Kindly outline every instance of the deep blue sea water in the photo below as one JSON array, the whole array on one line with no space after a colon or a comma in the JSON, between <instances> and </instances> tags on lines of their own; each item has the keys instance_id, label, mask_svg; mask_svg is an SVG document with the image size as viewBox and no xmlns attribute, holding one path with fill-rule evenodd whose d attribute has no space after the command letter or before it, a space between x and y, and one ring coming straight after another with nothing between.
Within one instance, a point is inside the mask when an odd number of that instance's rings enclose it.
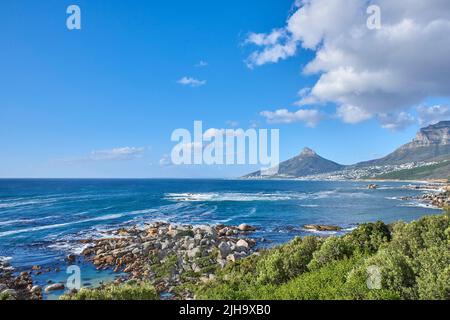
<instances>
[{"instance_id":1,"label":"deep blue sea water","mask_svg":"<svg viewBox=\"0 0 450 320\"><path fill-rule=\"evenodd\" d=\"M254 236L267 238L269 244L284 242L298 235L305 235L309 232L302 229L302 225L314 223L339 225L349 230L359 223L381 220L389 223L398 220L410 221L427 214L437 214L441 211L413 201L401 201L401 197L419 195L423 191L400 188L405 184L400 182L382 182L378 190L368 190L366 182L274 181L223 180L0 180L0 256L10 257L13 267L26 269L34 265L48 265L63 264L63 258L70 252L81 251L80 239L99 236L102 230L154 221L168 221L177 223L204 224L224 223L234 225L247 223L261 228Z\"/></svg>"}]
</instances>

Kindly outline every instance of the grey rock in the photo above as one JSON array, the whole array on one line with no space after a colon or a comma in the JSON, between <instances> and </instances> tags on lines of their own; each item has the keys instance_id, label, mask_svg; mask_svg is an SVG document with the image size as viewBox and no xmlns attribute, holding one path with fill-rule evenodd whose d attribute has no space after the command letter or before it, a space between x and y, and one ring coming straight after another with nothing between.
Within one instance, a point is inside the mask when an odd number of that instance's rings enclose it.
<instances>
[{"instance_id":1,"label":"grey rock","mask_svg":"<svg viewBox=\"0 0 450 320\"><path fill-rule=\"evenodd\" d=\"M225 242L221 242L218 247L220 255L223 258L225 258L231 253L231 249L229 244Z\"/></svg>"},{"instance_id":2,"label":"grey rock","mask_svg":"<svg viewBox=\"0 0 450 320\"><path fill-rule=\"evenodd\" d=\"M13 289L5 289L7 290L3 290L1 293L8 296L12 298L15 298L17 296L17 292Z\"/></svg>"},{"instance_id":3,"label":"grey rock","mask_svg":"<svg viewBox=\"0 0 450 320\"><path fill-rule=\"evenodd\" d=\"M190 258L194 258L199 254L201 253L201 249L198 247L196 247L188 251L187 252L187 256Z\"/></svg>"},{"instance_id":4,"label":"grey rock","mask_svg":"<svg viewBox=\"0 0 450 320\"><path fill-rule=\"evenodd\" d=\"M247 224L242 224L240 225L239 225L238 229L241 231L247 232L250 231L254 231L257 229Z\"/></svg>"},{"instance_id":5,"label":"grey rock","mask_svg":"<svg viewBox=\"0 0 450 320\"><path fill-rule=\"evenodd\" d=\"M38 285L36 285L31 288L31 292L34 293L38 294L42 292L42 288Z\"/></svg>"},{"instance_id":6,"label":"grey rock","mask_svg":"<svg viewBox=\"0 0 450 320\"><path fill-rule=\"evenodd\" d=\"M58 291L63 290L65 289L65 285L61 283L55 283L50 285L45 288L45 292Z\"/></svg>"},{"instance_id":7,"label":"grey rock","mask_svg":"<svg viewBox=\"0 0 450 320\"><path fill-rule=\"evenodd\" d=\"M247 243L248 242L242 239L241 239L236 243L236 247L240 248L244 248L245 250L249 248L249 244Z\"/></svg>"}]
</instances>

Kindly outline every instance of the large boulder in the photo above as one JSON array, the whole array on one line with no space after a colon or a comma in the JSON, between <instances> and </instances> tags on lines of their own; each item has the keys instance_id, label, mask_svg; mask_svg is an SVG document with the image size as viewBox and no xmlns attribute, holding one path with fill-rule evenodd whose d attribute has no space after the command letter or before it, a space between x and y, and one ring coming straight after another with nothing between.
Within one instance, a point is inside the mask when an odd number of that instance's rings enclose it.
<instances>
[{"instance_id":1,"label":"large boulder","mask_svg":"<svg viewBox=\"0 0 450 320\"><path fill-rule=\"evenodd\" d=\"M226 242L221 242L218 247L220 256L223 258L225 258L231 253L231 249L230 245Z\"/></svg>"},{"instance_id":2,"label":"large boulder","mask_svg":"<svg viewBox=\"0 0 450 320\"><path fill-rule=\"evenodd\" d=\"M249 249L249 245L246 240L241 239L237 241L236 246L237 248L246 250Z\"/></svg>"},{"instance_id":3,"label":"large boulder","mask_svg":"<svg viewBox=\"0 0 450 320\"><path fill-rule=\"evenodd\" d=\"M65 289L65 285L62 283L55 283L50 285L45 288L45 292L49 292L56 291L64 290Z\"/></svg>"},{"instance_id":4,"label":"large boulder","mask_svg":"<svg viewBox=\"0 0 450 320\"><path fill-rule=\"evenodd\" d=\"M342 228L338 226L326 225L321 225L311 224L309 225L304 225L304 228L309 230L324 231L338 231L342 230Z\"/></svg>"},{"instance_id":5,"label":"large boulder","mask_svg":"<svg viewBox=\"0 0 450 320\"><path fill-rule=\"evenodd\" d=\"M256 228L244 223L244 224L239 225L238 228L241 231L246 232L255 231L256 229Z\"/></svg>"}]
</instances>

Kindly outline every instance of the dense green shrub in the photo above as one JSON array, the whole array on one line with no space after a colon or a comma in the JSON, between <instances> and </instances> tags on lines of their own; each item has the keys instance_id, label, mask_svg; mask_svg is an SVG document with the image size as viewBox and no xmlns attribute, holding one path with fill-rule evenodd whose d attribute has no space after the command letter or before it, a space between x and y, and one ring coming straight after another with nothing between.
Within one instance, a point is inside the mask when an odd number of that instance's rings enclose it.
<instances>
[{"instance_id":1,"label":"dense green shrub","mask_svg":"<svg viewBox=\"0 0 450 320\"><path fill-rule=\"evenodd\" d=\"M325 241L318 251L314 252L312 261L308 265L309 270L316 270L326 265L331 262L351 257L355 249L355 246L344 238L342 237L329 237Z\"/></svg>"},{"instance_id":2,"label":"dense green shrub","mask_svg":"<svg viewBox=\"0 0 450 320\"><path fill-rule=\"evenodd\" d=\"M273 292L273 285L278 285L307 271L307 265L312 258L312 254L320 246L321 240L315 237L305 237L305 239L297 238L285 245L264 251L259 255L254 255L227 265L225 268L217 273L217 281L195 288L197 294L197 298L204 299L255 299L265 297Z\"/></svg>"},{"instance_id":3,"label":"dense green shrub","mask_svg":"<svg viewBox=\"0 0 450 320\"><path fill-rule=\"evenodd\" d=\"M303 274L286 284L279 287L274 293L275 299L294 300L329 300L342 299L345 293L344 286L346 282L347 275L354 267L360 259L354 258L349 259L345 258L339 261L332 261L324 267L316 270L316 271Z\"/></svg>"},{"instance_id":4,"label":"dense green shrub","mask_svg":"<svg viewBox=\"0 0 450 320\"><path fill-rule=\"evenodd\" d=\"M247 258L239 260L233 263L228 264L224 269L219 271L216 275L217 280L212 282L201 285L195 285L191 286L191 290L194 290L198 299L219 300L223 299L234 300L252 299L255 295L254 288L258 288L261 287L256 284L256 267L257 261L262 257L254 255Z\"/></svg>"},{"instance_id":5,"label":"dense green shrub","mask_svg":"<svg viewBox=\"0 0 450 320\"><path fill-rule=\"evenodd\" d=\"M0 301L8 300L9 299L9 295L6 293L0 293Z\"/></svg>"},{"instance_id":6,"label":"dense green shrub","mask_svg":"<svg viewBox=\"0 0 450 320\"><path fill-rule=\"evenodd\" d=\"M298 275L306 271L307 271L307 266L320 244L319 240L315 237L306 237L302 240L301 238L297 238L287 245L276 248L259 260L257 266L257 282L263 284L281 284Z\"/></svg>"},{"instance_id":7,"label":"dense green shrub","mask_svg":"<svg viewBox=\"0 0 450 320\"><path fill-rule=\"evenodd\" d=\"M372 257L367 259L363 265L358 270L354 270L350 276L350 282L355 275L359 282L363 278L368 279L368 268L377 268L380 273L380 282L381 288L395 292L399 298L403 298L412 299L414 296L412 289L415 283L415 275L407 259L403 254L396 252L392 252L388 250L382 250Z\"/></svg>"},{"instance_id":8,"label":"dense green shrub","mask_svg":"<svg viewBox=\"0 0 450 320\"><path fill-rule=\"evenodd\" d=\"M419 254L418 259L420 264L420 268L417 277L417 291L419 299L437 299L441 300L446 299L450 299L450 246L442 246L440 247L433 247L423 251Z\"/></svg>"},{"instance_id":9,"label":"dense green shrub","mask_svg":"<svg viewBox=\"0 0 450 320\"><path fill-rule=\"evenodd\" d=\"M147 283L139 283L131 282L126 284L118 285L110 285L102 288L92 289L82 289L78 292L74 294L67 294L60 297L61 300L158 300L158 295L154 287Z\"/></svg>"},{"instance_id":10,"label":"dense green shrub","mask_svg":"<svg viewBox=\"0 0 450 320\"><path fill-rule=\"evenodd\" d=\"M259 256L253 256L230 265L218 273L217 280L196 288L197 298L206 299L450 299L450 231L449 214L428 217L409 223L398 223L388 226L380 222L361 225L349 234L341 237L332 237L324 240L308 237L302 239L296 239L289 244L265 251ZM371 284L371 270L377 270L376 287Z\"/></svg>"},{"instance_id":11,"label":"dense green shrub","mask_svg":"<svg viewBox=\"0 0 450 320\"><path fill-rule=\"evenodd\" d=\"M389 246L393 249L401 252L410 257L414 256L421 250L432 247L443 245L448 243L448 234L446 231L449 227L449 215L440 215L438 216L430 216L424 217L416 221L409 223L397 223L393 225L392 240Z\"/></svg>"},{"instance_id":12,"label":"dense green shrub","mask_svg":"<svg viewBox=\"0 0 450 320\"><path fill-rule=\"evenodd\" d=\"M308 266L310 270L315 270L326 265L331 262L351 257L356 252L363 254L370 254L374 253L384 244L388 243L391 238L389 227L380 221L375 223L367 223L359 226L349 234L341 237L331 237L326 240L320 248L320 249L313 254L313 258L311 262Z\"/></svg>"},{"instance_id":13,"label":"dense green shrub","mask_svg":"<svg viewBox=\"0 0 450 320\"><path fill-rule=\"evenodd\" d=\"M450 294L450 280L448 268L450 264L450 244L447 230L449 226L449 218L445 215L426 217L410 223L398 223L393 226L392 240L372 257L367 259L359 271L353 272L352 278L364 273L369 266L376 266L380 271L382 289L392 291L402 299L449 299Z\"/></svg>"},{"instance_id":14,"label":"dense green shrub","mask_svg":"<svg viewBox=\"0 0 450 320\"><path fill-rule=\"evenodd\" d=\"M349 242L354 245L356 250L360 251L363 253L374 253L384 244L388 243L391 239L391 233L388 226L379 220L378 222L374 223L368 223L360 225L354 230L349 234L343 237Z\"/></svg>"}]
</instances>

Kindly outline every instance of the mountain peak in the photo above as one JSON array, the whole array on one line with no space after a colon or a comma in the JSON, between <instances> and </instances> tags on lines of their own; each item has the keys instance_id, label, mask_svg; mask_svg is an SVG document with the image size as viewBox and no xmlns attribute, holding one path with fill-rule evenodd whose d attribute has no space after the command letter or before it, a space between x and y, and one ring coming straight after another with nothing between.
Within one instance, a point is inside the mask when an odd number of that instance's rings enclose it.
<instances>
[{"instance_id":1,"label":"mountain peak","mask_svg":"<svg viewBox=\"0 0 450 320\"><path fill-rule=\"evenodd\" d=\"M316 156L318 154L315 151L307 147L305 147L300 154L300 156L308 156L308 157L312 156Z\"/></svg>"},{"instance_id":2,"label":"mountain peak","mask_svg":"<svg viewBox=\"0 0 450 320\"><path fill-rule=\"evenodd\" d=\"M427 127L426 127L422 129L427 129L432 128L437 129L446 127L450 127L450 121L444 120L446 121L441 121L437 123L431 124Z\"/></svg>"},{"instance_id":3,"label":"mountain peak","mask_svg":"<svg viewBox=\"0 0 450 320\"><path fill-rule=\"evenodd\" d=\"M378 165L396 165L415 162L430 162L439 161L443 159L450 159L450 121L442 121L420 129L415 138L410 142L402 146L393 152L382 158L357 164L358 167Z\"/></svg>"},{"instance_id":4,"label":"mountain peak","mask_svg":"<svg viewBox=\"0 0 450 320\"><path fill-rule=\"evenodd\" d=\"M441 122L427 126L427 127L420 129L416 137L413 141L409 146L410 147L426 146L435 145L450 145L450 121L441 121Z\"/></svg>"}]
</instances>

